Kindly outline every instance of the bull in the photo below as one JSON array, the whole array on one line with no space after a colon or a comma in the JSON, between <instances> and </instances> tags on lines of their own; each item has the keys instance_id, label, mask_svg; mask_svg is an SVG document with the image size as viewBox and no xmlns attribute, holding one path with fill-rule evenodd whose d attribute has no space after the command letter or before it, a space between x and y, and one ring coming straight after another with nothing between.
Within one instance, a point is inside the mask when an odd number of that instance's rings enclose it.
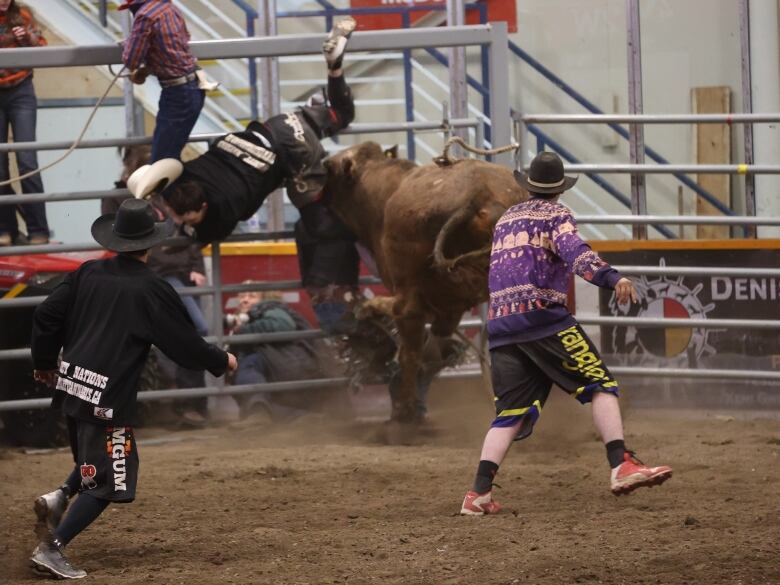
<instances>
[{"instance_id":1,"label":"bull","mask_svg":"<svg viewBox=\"0 0 780 585\"><path fill-rule=\"evenodd\" d=\"M413 422L415 417L414 401L417 376L421 366L426 323L435 338L449 338L456 330L463 314L488 298L487 280L492 233L496 223L506 209L528 198L528 194L518 185L510 169L484 161L464 159L447 166L427 165L419 166L411 161L387 157L380 146L373 142L365 142L344 150L324 161L327 172L324 196L331 209L373 255L380 278L393 297L371 300L373 308L387 312L396 322L399 338L400 390L392 406L392 419L401 423Z\"/></svg>"}]
</instances>

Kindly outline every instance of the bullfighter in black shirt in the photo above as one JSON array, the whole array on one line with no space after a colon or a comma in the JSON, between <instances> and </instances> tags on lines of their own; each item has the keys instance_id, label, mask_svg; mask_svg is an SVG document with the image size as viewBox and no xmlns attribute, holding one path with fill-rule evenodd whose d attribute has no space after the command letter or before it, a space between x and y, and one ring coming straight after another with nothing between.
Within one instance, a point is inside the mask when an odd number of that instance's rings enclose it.
<instances>
[{"instance_id":1,"label":"bullfighter in black shirt","mask_svg":"<svg viewBox=\"0 0 780 585\"><path fill-rule=\"evenodd\" d=\"M311 234L318 235L344 229L321 200L326 174L323 163L326 153L319 141L324 137L331 136L348 126L354 117L354 104L350 89L344 80L342 62L347 41L355 27L355 20L348 17L338 21L322 46L328 66L327 99L324 103L305 105L292 112L271 117L263 122L253 120L245 130L225 135L214 142L205 154L182 165L171 159L164 159L149 167L142 167L128 179L128 188L137 197L144 197L168 182L162 194L171 217L178 223L191 227L195 238L204 245L228 237L240 221L251 217L270 194L284 184L291 202L300 209L302 220Z\"/></svg>"},{"instance_id":2,"label":"bullfighter in black shirt","mask_svg":"<svg viewBox=\"0 0 780 585\"><path fill-rule=\"evenodd\" d=\"M65 279L34 312L32 351L35 379L56 387L53 406L60 406L66 416L75 467L63 486L38 498L34 504L43 538L30 559L34 568L61 578L82 578L87 572L73 567L64 556L63 549L72 539L94 521L111 502L130 502L134 500L138 469L138 455L132 427L139 378L152 343L181 366L192 369L207 369L217 377L237 367L234 356L204 341L197 332L179 296L169 284L150 271L146 264L150 248L163 240L170 231L164 223L156 223L150 203L131 198L122 203L117 213L101 216L92 225L92 236L104 247L119 254L111 258L87 262ZM67 503L78 491L79 496L62 519Z\"/></svg>"}]
</instances>

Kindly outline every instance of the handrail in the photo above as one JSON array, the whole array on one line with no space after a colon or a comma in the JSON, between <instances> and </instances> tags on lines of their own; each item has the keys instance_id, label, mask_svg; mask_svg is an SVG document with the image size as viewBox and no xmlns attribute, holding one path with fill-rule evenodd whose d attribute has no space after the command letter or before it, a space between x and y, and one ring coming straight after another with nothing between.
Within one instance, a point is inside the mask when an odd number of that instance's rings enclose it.
<instances>
[{"instance_id":1,"label":"handrail","mask_svg":"<svg viewBox=\"0 0 780 585\"><path fill-rule=\"evenodd\" d=\"M590 112L596 114L606 114L603 111L546 67L513 42L509 40L509 50L554 84ZM727 215L733 215L736 213L717 199L710 193L681 173L672 173L674 177L691 189L718 210ZM648 157L661 164L670 164L667 160L650 147L645 147L645 151ZM629 132L615 122L606 124L625 139L629 140Z\"/></svg>"},{"instance_id":2,"label":"handrail","mask_svg":"<svg viewBox=\"0 0 780 585\"><path fill-rule=\"evenodd\" d=\"M529 132L535 136L544 143L548 144L555 151L567 162L573 164L579 164L580 162L572 153L534 125L530 124L527 127ZM622 204L630 209L630 199L600 175L592 172L583 173L595 183ZM652 224L655 229L669 239L675 239L678 237L674 233L665 226Z\"/></svg>"}]
</instances>

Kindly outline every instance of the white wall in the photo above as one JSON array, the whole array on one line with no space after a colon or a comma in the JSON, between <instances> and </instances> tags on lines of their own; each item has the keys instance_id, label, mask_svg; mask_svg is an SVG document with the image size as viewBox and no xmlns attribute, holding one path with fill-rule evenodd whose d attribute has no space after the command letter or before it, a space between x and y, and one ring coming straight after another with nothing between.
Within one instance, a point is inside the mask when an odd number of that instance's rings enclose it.
<instances>
[{"instance_id":1,"label":"white wall","mask_svg":"<svg viewBox=\"0 0 780 585\"><path fill-rule=\"evenodd\" d=\"M50 193L113 189L122 169L116 147L109 148L76 150L60 164L43 172L44 191ZM90 225L100 214L100 200L86 200L51 203L46 204L47 216L54 240L66 243L91 243ZM38 110L37 137L39 141L65 141L75 139L81 130L90 112L90 108L77 108L55 109L42 108ZM124 109L120 107L103 107L98 111L85 139L108 138L124 135ZM64 151L38 151L39 166L47 164L62 155Z\"/></svg>"},{"instance_id":2,"label":"white wall","mask_svg":"<svg viewBox=\"0 0 780 585\"><path fill-rule=\"evenodd\" d=\"M641 23L645 114L691 113L691 91L693 87L725 85L731 88L733 112L741 111L741 77L738 3L733 0L655 0L641 3ZM514 41L607 113L628 113L625 0L518 0L518 33L511 36ZM565 126L547 126L543 129L569 149L585 163L629 163L628 143L602 126ZM534 71L512 58L512 88L527 113L587 113L584 109ZM692 126L646 126L645 142L672 163L695 163ZM651 214L678 213L678 183L674 179L651 176L647 180L648 209ZM613 212L620 209L589 181L583 178L579 185ZM628 196L630 192L628 176L610 175L606 178ZM742 211L742 181L733 179L732 195L736 209ZM741 128L733 132L734 162L741 162ZM693 193L684 188L685 212L690 213L694 206Z\"/></svg>"}]
</instances>

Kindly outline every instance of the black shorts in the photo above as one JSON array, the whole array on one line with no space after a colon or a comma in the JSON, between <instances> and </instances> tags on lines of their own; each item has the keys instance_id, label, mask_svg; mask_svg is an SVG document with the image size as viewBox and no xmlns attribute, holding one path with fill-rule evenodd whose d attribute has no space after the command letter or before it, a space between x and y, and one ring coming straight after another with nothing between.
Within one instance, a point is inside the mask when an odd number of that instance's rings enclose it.
<instances>
[{"instance_id":1,"label":"black shorts","mask_svg":"<svg viewBox=\"0 0 780 585\"><path fill-rule=\"evenodd\" d=\"M134 501L138 474L139 462L136 441L131 427L116 427L92 423L68 417L68 427L74 460L81 473L81 481L80 492L88 493L96 498L118 503Z\"/></svg>"},{"instance_id":2,"label":"black shorts","mask_svg":"<svg viewBox=\"0 0 780 585\"><path fill-rule=\"evenodd\" d=\"M490 350L492 371L492 383L495 396L496 416L491 427L509 427L523 421L516 439L523 439L530 435L545 403L553 383L584 404L590 402L594 392L608 392L618 396L618 385L602 360L596 347L578 324L555 334L538 340L496 347Z\"/></svg>"}]
</instances>

